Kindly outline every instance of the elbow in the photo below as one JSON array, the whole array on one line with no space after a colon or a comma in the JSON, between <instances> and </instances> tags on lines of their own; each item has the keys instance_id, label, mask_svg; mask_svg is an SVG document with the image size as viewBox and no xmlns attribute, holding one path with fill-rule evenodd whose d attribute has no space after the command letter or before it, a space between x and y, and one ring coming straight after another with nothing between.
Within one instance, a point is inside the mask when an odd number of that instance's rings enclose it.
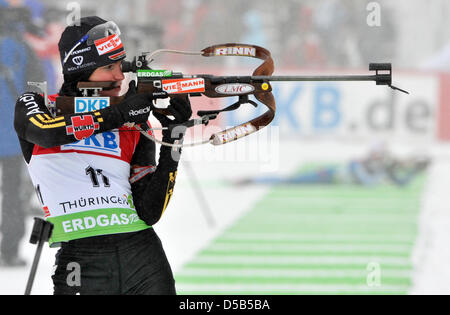
<instances>
[{"instance_id":1,"label":"elbow","mask_svg":"<svg viewBox=\"0 0 450 315\"><path fill-rule=\"evenodd\" d=\"M50 148L55 147L55 145L43 142L37 142L39 143L34 143L37 145L45 149L49 149Z\"/></svg>"},{"instance_id":2,"label":"elbow","mask_svg":"<svg viewBox=\"0 0 450 315\"><path fill-rule=\"evenodd\" d=\"M39 146L45 149L49 149L57 146L61 144L47 141L44 140L46 139L40 139L39 141L35 141L34 143ZM45 141L42 141L43 140Z\"/></svg>"},{"instance_id":3,"label":"elbow","mask_svg":"<svg viewBox=\"0 0 450 315\"><path fill-rule=\"evenodd\" d=\"M148 225L151 226L155 224L159 221L162 216L163 211L160 207L156 207L148 206L144 208L142 207L136 207L137 215L138 213L139 218L143 221Z\"/></svg>"},{"instance_id":4,"label":"elbow","mask_svg":"<svg viewBox=\"0 0 450 315\"><path fill-rule=\"evenodd\" d=\"M160 220L161 216L151 215L139 215L139 216L143 222L144 221L148 226L153 226L155 224Z\"/></svg>"}]
</instances>

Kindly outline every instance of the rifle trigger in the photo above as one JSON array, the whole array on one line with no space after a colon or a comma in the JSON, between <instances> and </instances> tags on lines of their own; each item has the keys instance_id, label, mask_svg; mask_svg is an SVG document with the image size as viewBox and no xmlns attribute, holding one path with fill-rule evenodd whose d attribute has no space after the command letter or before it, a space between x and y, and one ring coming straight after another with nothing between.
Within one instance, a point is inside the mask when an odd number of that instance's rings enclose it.
<instances>
[{"instance_id":1,"label":"rifle trigger","mask_svg":"<svg viewBox=\"0 0 450 315\"><path fill-rule=\"evenodd\" d=\"M258 105L257 103L249 99L248 95L243 95L239 97L238 105L239 103L239 105L247 103L252 105L256 108Z\"/></svg>"},{"instance_id":2,"label":"rifle trigger","mask_svg":"<svg viewBox=\"0 0 450 315\"><path fill-rule=\"evenodd\" d=\"M216 118L217 116L217 114L207 114L209 115L205 115L201 117L201 123L205 125L206 126L208 125L209 121Z\"/></svg>"}]
</instances>

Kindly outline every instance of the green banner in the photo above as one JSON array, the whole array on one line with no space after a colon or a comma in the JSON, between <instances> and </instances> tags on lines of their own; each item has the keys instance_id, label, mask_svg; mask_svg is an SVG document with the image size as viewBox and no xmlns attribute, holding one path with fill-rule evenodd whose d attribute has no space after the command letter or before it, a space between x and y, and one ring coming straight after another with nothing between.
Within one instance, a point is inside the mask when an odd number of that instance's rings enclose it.
<instances>
[{"instance_id":1,"label":"green banner","mask_svg":"<svg viewBox=\"0 0 450 315\"><path fill-rule=\"evenodd\" d=\"M151 227L139 218L135 210L120 208L114 208L110 209L102 209L87 211L49 218L47 220L55 225L49 242L50 246L54 243L89 237L94 236L121 233L131 232L143 230Z\"/></svg>"},{"instance_id":2,"label":"green banner","mask_svg":"<svg viewBox=\"0 0 450 315\"><path fill-rule=\"evenodd\" d=\"M172 71L168 70L137 70L137 76L140 77L171 77L172 75Z\"/></svg>"}]
</instances>

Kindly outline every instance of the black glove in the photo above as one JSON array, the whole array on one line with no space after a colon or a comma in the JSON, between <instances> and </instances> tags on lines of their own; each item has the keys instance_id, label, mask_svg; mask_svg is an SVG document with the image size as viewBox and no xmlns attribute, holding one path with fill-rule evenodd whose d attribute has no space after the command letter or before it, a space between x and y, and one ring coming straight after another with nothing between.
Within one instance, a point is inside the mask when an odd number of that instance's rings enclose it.
<instances>
[{"instance_id":1,"label":"black glove","mask_svg":"<svg viewBox=\"0 0 450 315\"><path fill-rule=\"evenodd\" d=\"M127 92L123 101L119 103L116 107L122 118L123 123L143 123L147 121L151 110L155 108L152 101L156 98L150 93L143 93L137 94L136 89L135 81L133 79L129 84L129 88Z\"/></svg>"},{"instance_id":2,"label":"black glove","mask_svg":"<svg viewBox=\"0 0 450 315\"><path fill-rule=\"evenodd\" d=\"M167 129L163 130L163 141L168 142L173 142L173 140L181 139L184 135L187 128L179 124L184 123L189 120L192 114L191 104L187 95L183 96L171 97L170 104L167 109L175 119L170 119L166 116L157 112L153 112L153 114L160 122L163 127L167 127Z\"/></svg>"}]
</instances>

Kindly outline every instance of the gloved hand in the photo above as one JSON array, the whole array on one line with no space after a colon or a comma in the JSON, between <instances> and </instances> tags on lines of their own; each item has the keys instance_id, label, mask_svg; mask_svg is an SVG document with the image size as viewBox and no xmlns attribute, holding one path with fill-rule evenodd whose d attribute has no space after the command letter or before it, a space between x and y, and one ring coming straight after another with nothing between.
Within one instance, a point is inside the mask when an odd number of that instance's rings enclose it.
<instances>
[{"instance_id":1,"label":"gloved hand","mask_svg":"<svg viewBox=\"0 0 450 315\"><path fill-rule=\"evenodd\" d=\"M127 92L123 101L119 103L116 107L122 118L124 123L143 123L147 121L151 110L155 108L153 104L154 96L150 93L143 93L137 94L136 89L136 85L133 79L129 84L129 88Z\"/></svg>"},{"instance_id":2,"label":"gloved hand","mask_svg":"<svg viewBox=\"0 0 450 315\"><path fill-rule=\"evenodd\" d=\"M175 119L170 119L166 116L157 112L153 112L153 114L160 122L163 127L167 127L168 129L163 130L163 141L168 142L173 142L174 140L178 140L182 138L187 128L183 126L176 126L189 120L192 114L191 104L187 95L183 96L171 97L170 104L167 109Z\"/></svg>"}]
</instances>

